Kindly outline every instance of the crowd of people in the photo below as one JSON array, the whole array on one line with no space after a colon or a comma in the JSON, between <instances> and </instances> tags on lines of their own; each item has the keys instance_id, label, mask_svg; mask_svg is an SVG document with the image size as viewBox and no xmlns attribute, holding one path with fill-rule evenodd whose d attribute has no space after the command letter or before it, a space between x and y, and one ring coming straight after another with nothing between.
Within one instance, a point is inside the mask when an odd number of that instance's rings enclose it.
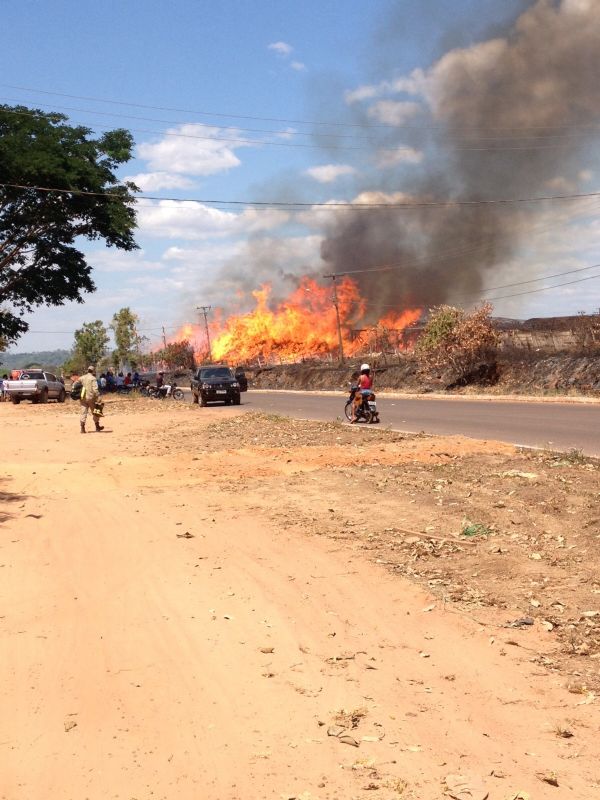
<instances>
[{"instance_id":1,"label":"crowd of people","mask_svg":"<svg viewBox=\"0 0 600 800\"><path fill-rule=\"evenodd\" d=\"M124 376L123 372L119 372L115 375L110 369L104 373L101 373L98 379L99 388L101 393L109 392L113 392L123 388L128 388L130 389L139 388L142 382L140 375L137 370L133 373L127 372Z\"/></svg>"}]
</instances>

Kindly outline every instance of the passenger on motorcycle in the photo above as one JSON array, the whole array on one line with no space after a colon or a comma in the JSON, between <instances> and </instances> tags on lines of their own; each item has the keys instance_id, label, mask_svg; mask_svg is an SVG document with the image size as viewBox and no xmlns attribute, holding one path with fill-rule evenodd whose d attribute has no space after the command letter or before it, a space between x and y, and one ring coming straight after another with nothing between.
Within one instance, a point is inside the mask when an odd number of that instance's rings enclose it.
<instances>
[{"instance_id":1,"label":"passenger on motorcycle","mask_svg":"<svg viewBox=\"0 0 600 800\"><path fill-rule=\"evenodd\" d=\"M362 404L366 401L368 397L372 394L373 380L371 376L369 364L362 364L360 375L358 381L358 390L355 395L353 407L353 417L350 423L355 423L357 420L357 413Z\"/></svg>"}]
</instances>

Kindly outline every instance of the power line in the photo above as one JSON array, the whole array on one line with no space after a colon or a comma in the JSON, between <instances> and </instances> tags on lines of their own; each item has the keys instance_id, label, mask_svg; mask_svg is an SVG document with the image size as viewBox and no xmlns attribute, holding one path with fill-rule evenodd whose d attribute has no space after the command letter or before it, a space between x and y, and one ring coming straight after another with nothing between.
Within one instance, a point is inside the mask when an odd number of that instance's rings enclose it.
<instances>
[{"instance_id":1,"label":"power line","mask_svg":"<svg viewBox=\"0 0 600 800\"><path fill-rule=\"evenodd\" d=\"M159 136L189 139L195 140L224 142L233 144L308 149L323 149L321 144L308 144L286 141L275 141L260 139L253 139L238 137L226 137L215 135L211 136L142 128L130 127L128 131ZM503 146L499 144L494 146L482 146L454 145L452 150L460 152L486 152L495 153L509 151L551 150L569 146L571 142L551 142L546 144L539 145L522 143L515 146ZM360 151L371 152L375 146L337 146L332 144L328 146L330 150L343 151ZM98 132L107 132L113 129L93 123L82 122L81 125ZM27 116L39 117L43 115L28 111L20 111L12 109L3 109L4 112ZM391 149L395 152L414 152L415 148L408 146L395 147L394 145L388 145L387 149ZM548 141L543 137L539 137L543 140Z\"/></svg>"},{"instance_id":2,"label":"power line","mask_svg":"<svg viewBox=\"0 0 600 800\"><path fill-rule=\"evenodd\" d=\"M503 289L521 286L537 282L579 273L593 269L600 268L600 264L596 264L581 268L548 275L544 275L528 280L506 284L499 286L486 288L480 292L474 292L455 298L461 300L473 297L481 297L489 292L498 291ZM378 307L385 308L398 308L398 304L390 305L382 305L375 303ZM339 277L347 273L337 273L335 277ZM544 287L541 288L533 291L543 291ZM600 277L600 276L590 276L590 279L594 277ZM492 299L502 299L500 298L489 298Z\"/></svg>"},{"instance_id":3,"label":"power line","mask_svg":"<svg viewBox=\"0 0 600 800\"><path fill-rule=\"evenodd\" d=\"M333 121L294 119L253 115L245 115L156 105L110 99L45 90L18 85L0 83L2 87L26 92L121 106L178 113L192 114L203 116L271 122L289 124L318 125L335 127L364 128L365 123L356 123ZM515 126L503 128L495 126L490 130L560 130L600 126L600 121L576 125L536 126ZM398 129L393 123L377 123L369 126L376 129ZM435 126L410 126L414 129L420 130L427 129L434 129L449 130L444 126ZM474 128L462 127L456 127L455 130L471 130Z\"/></svg>"},{"instance_id":4,"label":"power line","mask_svg":"<svg viewBox=\"0 0 600 800\"><path fill-rule=\"evenodd\" d=\"M550 291L554 289L579 283L595 279L600 278L600 274L597 275L589 276L575 280L561 283L552 286L529 290L524 292L520 292L496 297L489 297L491 298L484 297L481 299L494 301L504 299L543 292Z\"/></svg>"},{"instance_id":5,"label":"power line","mask_svg":"<svg viewBox=\"0 0 600 800\"><path fill-rule=\"evenodd\" d=\"M222 130L241 131L255 133L266 133L290 137L307 136L317 136L321 138L346 139L374 142L372 137L351 135L340 133L331 133L308 131L301 131L279 130L228 125L222 125L191 120L187 121L177 121L136 115L124 114L118 112L89 109L45 103L40 103L36 101L36 105L64 111L98 115L114 118L152 122L178 126L193 125L208 128L218 128ZM526 133L514 136L485 136L477 135L475 139L471 136L467 137L469 141L503 141L537 140L546 142L550 139L558 139L580 137L590 135L585 131L570 133L551 134L543 135ZM33 111L22 111L14 109L2 109L5 113L9 113L39 116ZM422 130L413 126L402 125L402 131ZM3 102L22 103L17 99L4 97ZM228 139L214 136L225 141L241 141L236 139ZM183 136L183 134L168 133L171 135ZM155 133L168 134L161 130ZM142 132L148 132L142 128ZM495 150L501 148L489 148Z\"/></svg>"},{"instance_id":6,"label":"power line","mask_svg":"<svg viewBox=\"0 0 600 800\"><path fill-rule=\"evenodd\" d=\"M427 201L392 203L321 202L228 200L209 198L188 198L164 197L149 195L136 195L131 199L167 202L192 203L210 205L243 206L292 209L301 208L323 208L367 211L382 210L394 210L420 208L438 208L520 204L527 203L553 201L574 200L600 197L600 191L595 192L513 198L501 198L470 200ZM0 187L36 191L47 193L70 194L85 196L112 197L122 200L122 195L114 192L94 192L82 190L34 186L21 184L0 182Z\"/></svg>"}]
</instances>

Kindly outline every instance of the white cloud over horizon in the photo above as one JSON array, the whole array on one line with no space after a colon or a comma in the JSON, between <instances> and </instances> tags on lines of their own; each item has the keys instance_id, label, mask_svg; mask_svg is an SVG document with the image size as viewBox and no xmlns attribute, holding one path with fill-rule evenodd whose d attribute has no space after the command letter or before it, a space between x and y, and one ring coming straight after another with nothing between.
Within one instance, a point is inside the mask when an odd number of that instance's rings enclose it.
<instances>
[{"instance_id":1,"label":"white cloud over horizon","mask_svg":"<svg viewBox=\"0 0 600 800\"><path fill-rule=\"evenodd\" d=\"M206 176L229 170L240 165L240 160L235 153L236 149L250 146L247 142L227 141L235 138L235 131L228 130L224 131L217 127L210 127L199 124L184 124L168 130L161 141L140 143L137 148L138 156L147 162L150 172L141 174L147 176L151 174L162 173L189 176ZM223 133L225 138L216 138Z\"/></svg>"},{"instance_id":2,"label":"white cloud over horizon","mask_svg":"<svg viewBox=\"0 0 600 800\"><path fill-rule=\"evenodd\" d=\"M288 212L275 209L261 209L247 208L241 212L231 212L211 207L199 202L168 200L162 200L138 205L138 222L141 233L153 238L171 238L187 240L199 240L249 234L276 228L286 223L291 218Z\"/></svg>"},{"instance_id":3,"label":"white cloud over horizon","mask_svg":"<svg viewBox=\"0 0 600 800\"><path fill-rule=\"evenodd\" d=\"M334 182L340 177L354 174L358 171L350 165L341 165L330 164L326 165L320 165L308 168L304 173L318 182L324 184Z\"/></svg>"},{"instance_id":4,"label":"white cloud over horizon","mask_svg":"<svg viewBox=\"0 0 600 800\"><path fill-rule=\"evenodd\" d=\"M292 53L294 49L289 43L282 41L278 41L269 44L268 49L274 52L283 57L288 57Z\"/></svg>"},{"instance_id":5,"label":"white cloud over horizon","mask_svg":"<svg viewBox=\"0 0 600 800\"><path fill-rule=\"evenodd\" d=\"M191 179L182 174L163 171L156 171L158 172L139 173L135 175L125 177L124 180L130 181L137 185L141 191L145 192L152 191L159 191L165 189L184 189L193 187L194 183Z\"/></svg>"},{"instance_id":6,"label":"white cloud over horizon","mask_svg":"<svg viewBox=\"0 0 600 800\"><path fill-rule=\"evenodd\" d=\"M398 146L400 147L389 149L382 149L378 152L377 159L377 165L381 168L386 168L402 164L420 164L423 160L424 155L423 152L414 148L405 146Z\"/></svg>"},{"instance_id":7,"label":"white cloud over horizon","mask_svg":"<svg viewBox=\"0 0 600 800\"><path fill-rule=\"evenodd\" d=\"M367 112L368 117L380 123L396 126L402 126L408 120L415 116L423 110L422 106L416 102L410 101L380 100L370 107Z\"/></svg>"}]
</instances>

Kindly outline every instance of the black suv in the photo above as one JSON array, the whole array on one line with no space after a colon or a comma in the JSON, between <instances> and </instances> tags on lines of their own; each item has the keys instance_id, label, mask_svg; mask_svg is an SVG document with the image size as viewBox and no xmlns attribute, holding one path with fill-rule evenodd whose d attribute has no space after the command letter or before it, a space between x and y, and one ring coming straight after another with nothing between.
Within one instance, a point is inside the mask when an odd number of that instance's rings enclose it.
<instances>
[{"instance_id":1,"label":"black suv","mask_svg":"<svg viewBox=\"0 0 600 800\"><path fill-rule=\"evenodd\" d=\"M210 402L217 402L222 401L228 405L240 405L240 385L231 370L227 366L213 365L206 365L198 368L191 381L191 387L193 398L193 402L205 406Z\"/></svg>"}]
</instances>

